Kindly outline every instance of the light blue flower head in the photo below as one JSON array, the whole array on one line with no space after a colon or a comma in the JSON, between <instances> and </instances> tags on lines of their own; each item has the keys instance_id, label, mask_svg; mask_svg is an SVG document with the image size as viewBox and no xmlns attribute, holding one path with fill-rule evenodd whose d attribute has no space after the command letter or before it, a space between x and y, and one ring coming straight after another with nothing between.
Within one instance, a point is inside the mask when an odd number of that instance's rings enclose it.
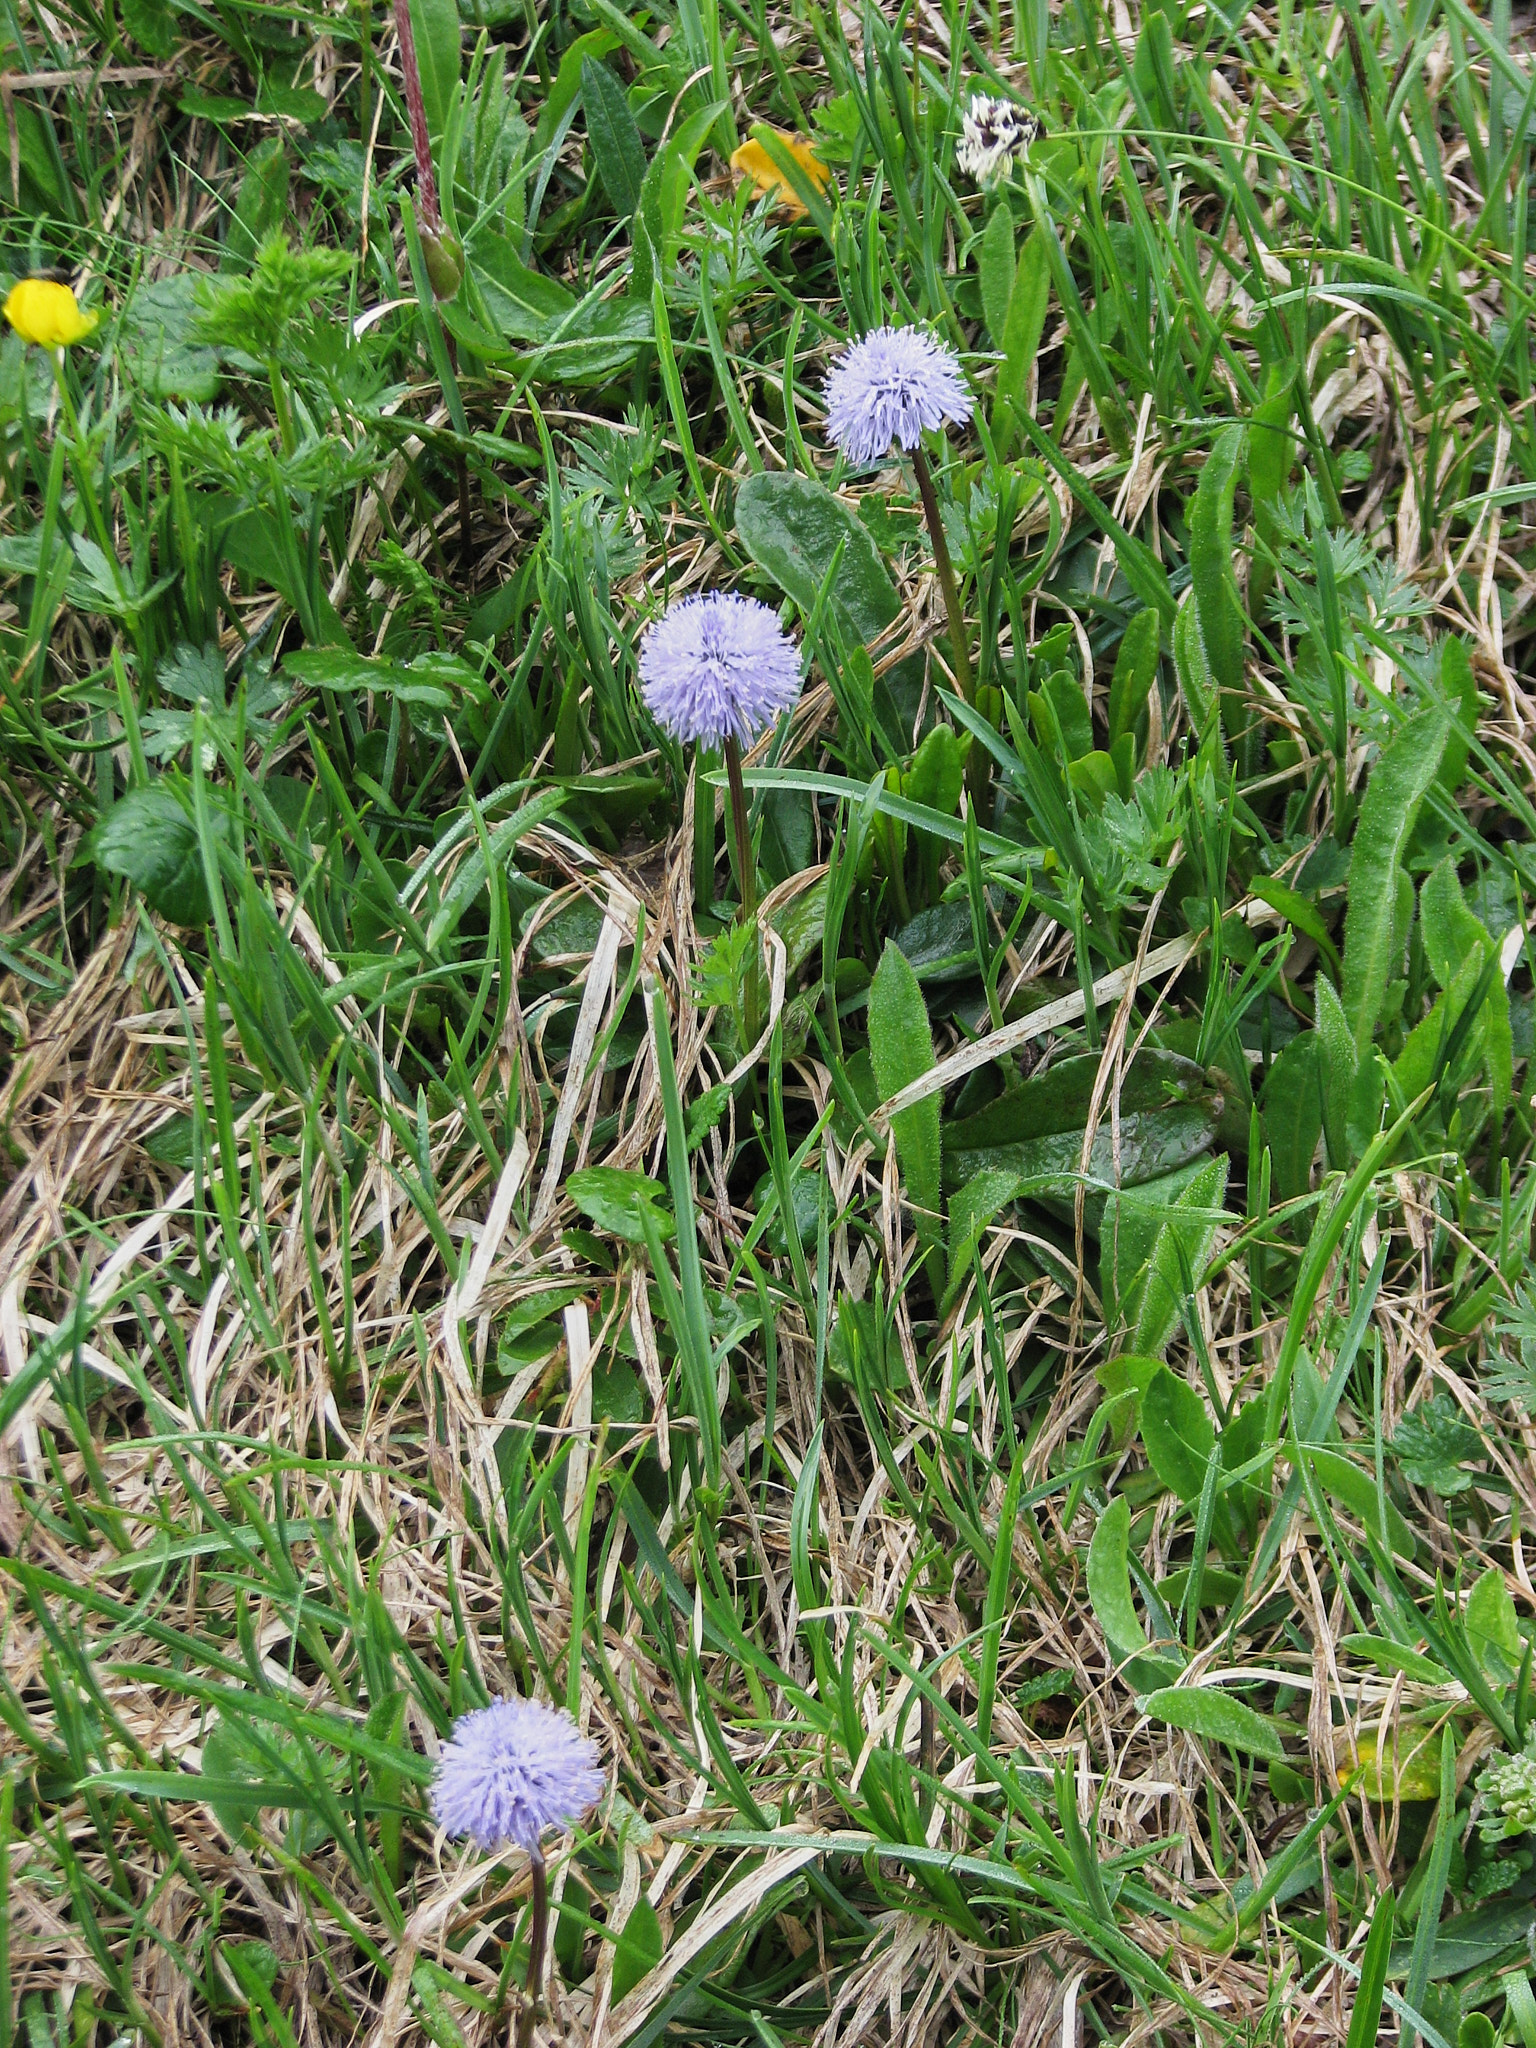
<instances>
[{"instance_id":1,"label":"light blue flower head","mask_svg":"<svg viewBox=\"0 0 1536 2048\"><path fill-rule=\"evenodd\" d=\"M827 435L854 467L869 467L887 455L894 444L909 452L918 446L922 431L935 429L947 421L968 422L974 406L955 353L925 329L881 327L854 342L834 363L826 379Z\"/></svg>"},{"instance_id":2,"label":"light blue flower head","mask_svg":"<svg viewBox=\"0 0 1536 2048\"><path fill-rule=\"evenodd\" d=\"M569 1828L600 1796L604 1783L595 1744L581 1734L570 1714L543 1703L514 1695L460 1717L440 1756L432 1791L433 1815L451 1836L469 1835L482 1849L492 1850L511 1843L535 1854L546 1828Z\"/></svg>"},{"instance_id":3,"label":"light blue flower head","mask_svg":"<svg viewBox=\"0 0 1536 2048\"><path fill-rule=\"evenodd\" d=\"M710 592L688 596L674 603L646 635L638 663L643 699L658 723L679 740L721 745L730 737L745 745L796 700L800 690L800 657L769 606L737 593Z\"/></svg>"}]
</instances>

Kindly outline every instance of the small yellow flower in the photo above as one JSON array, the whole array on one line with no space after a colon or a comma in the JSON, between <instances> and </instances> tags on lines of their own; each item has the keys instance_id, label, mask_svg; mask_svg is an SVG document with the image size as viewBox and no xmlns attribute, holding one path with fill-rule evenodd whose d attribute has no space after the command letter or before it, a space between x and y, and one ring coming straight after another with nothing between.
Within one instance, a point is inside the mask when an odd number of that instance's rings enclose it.
<instances>
[{"instance_id":1,"label":"small yellow flower","mask_svg":"<svg viewBox=\"0 0 1536 2048\"><path fill-rule=\"evenodd\" d=\"M730 160L732 170L752 182L757 196L768 196L793 214L803 215L807 209L764 146L756 140L750 140L737 147ZM807 140L774 128L766 130L804 172L808 182L822 193L831 182L831 172L814 154Z\"/></svg>"},{"instance_id":2,"label":"small yellow flower","mask_svg":"<svg viewBox=\"0 0 1536 2048\"><path fill-rule=\"evenodd\" d=\"M70 287L45 279L31 278L18 282L5 299L3 309L6 319L25 342L52 349L70 346L88 336L101 318L98 311L82 312Z\"/></svg>"}]
</instances>

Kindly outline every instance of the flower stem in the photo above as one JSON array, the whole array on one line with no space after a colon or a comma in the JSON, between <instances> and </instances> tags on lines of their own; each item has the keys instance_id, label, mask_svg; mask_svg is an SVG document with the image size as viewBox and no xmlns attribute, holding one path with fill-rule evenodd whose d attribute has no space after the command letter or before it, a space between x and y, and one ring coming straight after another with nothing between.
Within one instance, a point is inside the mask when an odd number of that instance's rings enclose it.
<instances>
[{"instance_id":1,"label":"flower stem","mask_svg":"<svg viewBox=\"0 0 1536 2048\"><path fill-rule=\"evenodd\" d=\"M371 110L371 43L372 33L371 14L372 0L358 0L359 28L359 129L364 136L370 132Z\"/></svg>"},{"instance_id":2,"label":"flower stem","mask_svg":"<svg viewBox=\"0 0 1536 2048\"><path fill-rule=\"evenodd\" d=\"M395 0L395 15L405 97L409 116L418 180L418 210L422 226L433 235L441 234L443 225L439 204L426 115L408 0Z\"/></svg>"},{"instance_id":3,"label":"flower stem","mask_svg":"<svg viewBox=\"0 0 1536 2048\"><path fill-rule=\"evenodd\" d=\"M717 764L714 751L701 745L696 750L694 772L694 803L693 880L695 913L708 913L716 897L714 877L716 840L713 790L706 778Z\"/></svg>"},{"instance_id":4,"label":"flower stem","mask_svg":"<svg viewBox=\"0 0 1536 2048\"><path fill-rule=\"evenodd\" d=\"M947 613L957 683L962 697L969 704L973 702L974 693L964 621L931 473L924 450L919 446L913 450L913 464L933 551L935 567Z\"/></svg>"},{"instance_id":5,"label":"flower stem","mask_svg":"<svg viewBox=\"0 0 1536 2048\"><path fill-rule=\"evenodd\" d=\"M743 1007L744 1050L755 1045L760 1031L760 961L756 929L758 899L739 744L734 735L727 738L724 745L740 901L739 919L753 934L745 981Z\"/></svg>"},{"instance_id":6,"label":"flower stem","mask_svg":"<svg viewBox=\"0 0 1536 2048\"><path fill-rule=\"evenodd\" d=\"M296 446L296 435L285 381L279 361L275 355L268 360L268 376L281 447L285 456L293 456Z\"/></svg>"},{"instance_id":7,"label":"flower stem","mask_svg":"<svg viewBox=\"0 0 1536 2048\"><path fill-rule=\"evenodd\" d=\"M919 444L913 451L913 465L933 550L935 568L947 612L956 682L961 696L968 705L975 705L976 699L963 614L933 482L925 452ZM992 812L990 759L972 738L965 775L979 822L989 822Z\"/></svg>"},{"instance_id":8,"label":"flower stem","mask_svg":"<svg viewBox=\"0 0 1536 2048\"><path fill-rule=\"evenodd\" d=\"M78 492L93 531L93 536L105 559L126 609L129 595L122 568L93 482L91 456L69 388L63 348L50 351L56 390L68 431Z\"/></svg>"},{"instance_id":9,"label":"flower stem","mask_svg":"<svg viewBox=\"0 0 1536 2048\"><path fill-rule=\"evenodd\" d=\"M517 2025L516 2048L530 2048L538 2007L549 1921L549 1905L546 1866L541 1850L535 1847L530 1856L532 1883L532 1911L530 1933L530 1959L525 1985L525 1997Z\"/></svg>"}]
</instances>

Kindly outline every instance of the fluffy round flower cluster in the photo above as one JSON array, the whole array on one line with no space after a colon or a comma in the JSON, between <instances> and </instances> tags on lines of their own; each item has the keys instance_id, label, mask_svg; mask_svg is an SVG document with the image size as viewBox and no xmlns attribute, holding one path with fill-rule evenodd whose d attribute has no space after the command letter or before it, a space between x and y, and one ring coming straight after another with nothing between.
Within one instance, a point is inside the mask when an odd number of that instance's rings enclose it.
<instances>
[{"instance_id":1,"label":"fluffy round flower cluster","mask_svg":"<svg viewBox=\"0 0 1536 2048\"><path fill-rule=\"evenodd\" d=\"M800 692L800 657L769 605L733 592L708 592L691 595L675 602L646 635L638 663L643 699L658 723L678 740L719 746L732 738L744 745L794 703Z\"/></svg>"},{"instance_id":2,"label":"fluffy round flower cluster","mask_svg":"<svg viewBox=\"0 0 1536 2048\"><path fill-rule=\"evenodd\" d=\"M1480 1773L1477 1783L1484 1805L1479 1825L1483 1841L1491 1846L1536 1829L1536 1747L1529 1743L1522 1753L1493 1759Z\"/></svg>"},{"instance_id":3,"label":"fluffy round flower cluster","mask_svg":"<svg viewBox=\"0 0 1536 2048\"><path fill-rule=\"evenodd\" d=\"M947 422L967 422L974 408L955 353L923 328L885 326L864 335L837 358L826 378L827 436L855 467L867 467L887 456L894 444L909 452L918 446L922 434Z\"/></svg>"},{"instance_id":4,"label":"fluffy round flower cluster","mask_svg":"<svg viewBox=\"0 0 1536 2048\"><path fill-rule=\"evenodd\" d=\"M492 1850L510 1843L536 1855L545 1829L569 1827L598 1800L604 1783L595 1744L581 1734L569 1714L544 1703L514 1696L461 1716L440 1756L432 1793L433 1814L450 1835L471 1837L482 1849Z\"/></svg>"},{"instance_id":5,"label":"fluffy round flower cluster","mask_svg":"<svg viewBox=\"0 0 1536 2048\"><path fill-rule=\"evenodd\" d=\"M989 184L1007 173L1020 153L1038 137L1042 127L1037 115L1009 100L978 93L972 96L962 118L962 135L955 155L958 169L977 184Z\"/></svg>"}]
</instances>

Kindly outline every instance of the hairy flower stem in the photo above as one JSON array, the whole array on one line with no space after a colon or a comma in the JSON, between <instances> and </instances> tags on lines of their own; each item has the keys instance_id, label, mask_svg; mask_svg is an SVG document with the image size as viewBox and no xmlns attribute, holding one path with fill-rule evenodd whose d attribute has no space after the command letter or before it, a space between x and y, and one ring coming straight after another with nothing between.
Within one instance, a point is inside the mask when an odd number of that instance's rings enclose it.
<instances>
[{"instance_id":1,"label":"hairy flower stem","mask_svg":"<svg viewBox=\"0 0 1536 2048\"><path fill-rule=\"evenodd\" d=\"M756 928L758 899L739 744L735 736L728 736L724 745L740 901L739 920L752 931L753 937L746 973L743 1000L744 1051L755 1045L759 1035L761 1002L759 945Z\"/></svg>"},{"instance_id":2,"label":"hairy flower stem","mask_svg":"<svg viewBox=\"0 0 1536 2048\"><path fill-rule=\"evenodd\" d=\"M409 5L409 0L395 0L395 16L405 97L409 116L418 180L418 210L422 226L433 235L440 235L443 228Z\"/></svg>"},{"instance_id":3,"label":"hairy flower stem","mask_svg":"<svg viewBox=\"0 0 1536 2048\"><path fill-rule=\"evenodd\" d=\"M915 474L933 549L935 567L946 609L957 682L961 695L968 704L973 703L974 691L963 617L960 607L958 592L931 473L924 450L919 445L912 453Z\"/></svg>"},{"instance_id":4,"label":"hairy flower stem","mask_svg":"<svg viewBox=\"0 0 1536 2048\"><path fill-rule=\"evenodd\" d=\"M546 1865L541 1851L535 1848L530 1855L532 1883L532 1909L530 1933L530 1956L523 2007L519 2015L516 2036L516 2048L530 2048L538 2009L549 1920L549 1906Z\"/></svg>"},{"instance_id":5,"label":"hairy flower stem","mask_svg":"<svg viewBox=\"0 0 1536 2048\"><path fill-rule=\"evenodd\" d=\"M975 693L962 610L932 477L925 452L919 444L912 452L913 466L933 549L934 563L946 609L956 681L961 697L969 705L975 705ZM990 781L990 761L973 739L967 764L967 780L979 822L985 823L991 818Z\"/></svg>"}]
</instances>

